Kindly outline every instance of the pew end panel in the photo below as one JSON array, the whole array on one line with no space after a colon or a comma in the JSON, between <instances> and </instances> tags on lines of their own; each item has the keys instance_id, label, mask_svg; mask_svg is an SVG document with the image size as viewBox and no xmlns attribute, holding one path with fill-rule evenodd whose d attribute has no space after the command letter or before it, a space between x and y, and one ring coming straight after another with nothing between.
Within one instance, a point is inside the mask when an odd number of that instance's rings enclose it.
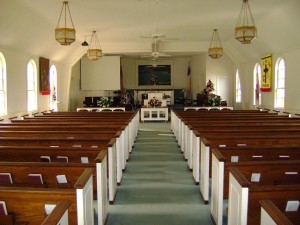
<instances>
[{"instance_id":1,"label":"pew end panel","mask_svg":"<svg viewBox=\"0 0 300 225\"><path fill-rule=\"evenodd\" d=\"M199 132L198 132L194 130L192 135L192 139L193 143L192 142L192 147L193 155L192 153L193 161L193 176L196 183L197 184L199 184L200 170L200 160L199 162L200 156L200 136Z\"/></svg>"},{"instance_id":2,"label":"pew end panel","mask_svg":"<svg viewBox=\"0 0 300 225\"><path fill-rule=\"evenodd\" d=\"M108 180L109 200L110 204L113 204L115 198L117 186L117 165L116 146L116 139L112 138L108 144Z\"/></svg>"},{"instance_id":3,"label":"pew end panel","mask_svg":"<svg viewBox=\"0 0 300 225\"><path fill-rule=\"evenodd\" d=\"M293 214L298 214L298 218L294 219L297 221L291 221L286 213L281 210L270 200L261 200L259 201L261 208L261 215L260 224L262 225L266 224L271 225L276 225L280 224L289 225L296 225L299 220L300 215L299 211L297 212L293 212Z\"/></svg>"},{"instance_id":4,"label":"pew end panel","mask_svg":"<svg viewBox=\"0 0 300 225\"><path fill-rule=\"evenodd\" d=\"M222 159L224 160L220 160L221 156L217 157L216 158L215 151L213 155L212 153L212 169L211 190L211 214L213 219L216 224L217 225L222 225L223 223L223 211L224 204L223 200L224 182L224 166L225 158Z\"/></svg>"},{"instance_id":5,"label":"pew end panel","mask_svg":"<svg viewBox=\"0 0 300 225\"><path fill-rule=\"evenodd\" d=\"M229 188L228 213L228 224L233 225L247 225L247 224L248 198L249 188L251 185L248 181L244 176L240 176L236 168L232 167L231 169L230 167L229 181L230 179Z\"/></svg>"},{"instance_id":6,"label":"pew end panel","mask_svg":"<svg viewBox=\"0 0 300 225\"><path fill-rule=\"evenodd\" d=\"M205 138L201 138L200 143L201 141L200 148L200 183L199 181L200 187L200 192L204 201L205 205L209 203L209 167L210 149L210 145L206 139Z\"/></svg>"},{"instance_id":7,"label":"pew end panel","mask_svg":"<svg viewBox=\"0 0 300 225\"><path fill-rule=\"evenodd\" d=\"M98 225L104 225L107 218L108 212L108 192L107 185L108 187L107 174L107 164L108 158L107 160L108 155L108 151L103 149L100 153L100 157L97 157L96 161L97 179L97 207L98 221Z\"/></svg>"}]
</instances>

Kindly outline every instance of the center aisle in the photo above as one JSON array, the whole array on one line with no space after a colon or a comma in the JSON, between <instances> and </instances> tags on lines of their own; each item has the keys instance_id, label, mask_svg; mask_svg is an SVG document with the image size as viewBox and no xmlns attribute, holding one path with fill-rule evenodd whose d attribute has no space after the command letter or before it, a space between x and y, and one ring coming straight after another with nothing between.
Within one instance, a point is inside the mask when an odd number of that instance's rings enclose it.
<instances>
[{"instance_id":1,"label":"center aisle","mask_svg":"<svg viewBox=\"0 0 300 225\"><path fill-rule=\"evenodd\" d=\"M194 183L191 172L189 170L174 136L171 132L169 123L145 123L140 125L140 130L123 176L122 184L118 188L115 203L109 206L109 213L107 225L207 225L213 224L211 220L209 205L204 205L199 192L199 186Z\"/></svg>"}]
</instances>

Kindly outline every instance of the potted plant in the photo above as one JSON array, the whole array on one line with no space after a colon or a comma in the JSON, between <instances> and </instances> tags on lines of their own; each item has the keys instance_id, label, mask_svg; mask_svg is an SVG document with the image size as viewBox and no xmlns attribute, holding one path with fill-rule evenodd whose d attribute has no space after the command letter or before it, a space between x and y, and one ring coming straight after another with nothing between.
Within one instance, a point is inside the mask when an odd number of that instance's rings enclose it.
<instances>
[{"instance_id":1,"label":"potted plant","mask_svg":"<svg viewBox=\"0 0 300 225\"><path fill-rule=\"evenodd\" d=\"M113 102L112 98L108 97L101 97L101 99L97 101L97 105L101 107L109 107L112 103Z\"/></svg>"}]
</instances>

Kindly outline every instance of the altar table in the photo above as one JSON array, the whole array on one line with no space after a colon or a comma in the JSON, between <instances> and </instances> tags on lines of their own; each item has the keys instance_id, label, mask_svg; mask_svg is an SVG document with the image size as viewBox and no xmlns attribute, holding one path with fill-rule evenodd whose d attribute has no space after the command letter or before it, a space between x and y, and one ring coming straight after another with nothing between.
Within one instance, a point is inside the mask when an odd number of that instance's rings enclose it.
<instances>
[{"instance_id":1,"label":"altar table","mask_svg":"<svg viewBox=\"0 0 300 225\"><path fill-rule=\"evenodd\" d=\"M168 107L142 107L141 110L141 120L142 122L147 121L163 121L167 122L168 120Z\"/></svg>"}]
</instances>

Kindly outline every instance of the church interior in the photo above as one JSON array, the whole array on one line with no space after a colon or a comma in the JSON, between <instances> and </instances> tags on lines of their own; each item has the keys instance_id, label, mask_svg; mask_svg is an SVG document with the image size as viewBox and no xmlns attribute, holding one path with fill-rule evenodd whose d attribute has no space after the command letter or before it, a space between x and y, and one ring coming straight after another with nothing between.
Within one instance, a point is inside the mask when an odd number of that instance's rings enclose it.
<instances>
[{"instance_id":1,"label":"church interior","mask_svg":"<svg viewBox=\"0 0 300 225\"><path fill-rule=\"evenodd\" d=\"M299 99L300 67L300 0L209 0L122 0L0 0L0 224L45 224L125 225L129 224L150 225L215 224L219 225L286 224L299 224L300 218L300 178L299 131L300 103ZM284 201L266 193L258 203L253 204L249 193L256 192L262 184L258 184L264 176L268 177L260 193L276 185L277 196L285 196ZM24 173L39 189L41 197L35 202L14 206L22 197L26 202L31 199L32 186L25 185L26 194L20 190L20 184L25 183ZM250 161L254 165L265 169L260 173L254 170L243 171L242 161ZM30 210L46 205L41 211L50 211L34 217ZM55 189L51 200L45 189ZM254 152L251 156L241 153L242 149ZM10 199L8 193L15 193L15 198ZM56 176L52 179L46 172ZM62 162L69 164L63 168ZM281 215L274 219L272 215ZM49 216L55 213L54 219Z\"/></svg>"}]
</instances>

